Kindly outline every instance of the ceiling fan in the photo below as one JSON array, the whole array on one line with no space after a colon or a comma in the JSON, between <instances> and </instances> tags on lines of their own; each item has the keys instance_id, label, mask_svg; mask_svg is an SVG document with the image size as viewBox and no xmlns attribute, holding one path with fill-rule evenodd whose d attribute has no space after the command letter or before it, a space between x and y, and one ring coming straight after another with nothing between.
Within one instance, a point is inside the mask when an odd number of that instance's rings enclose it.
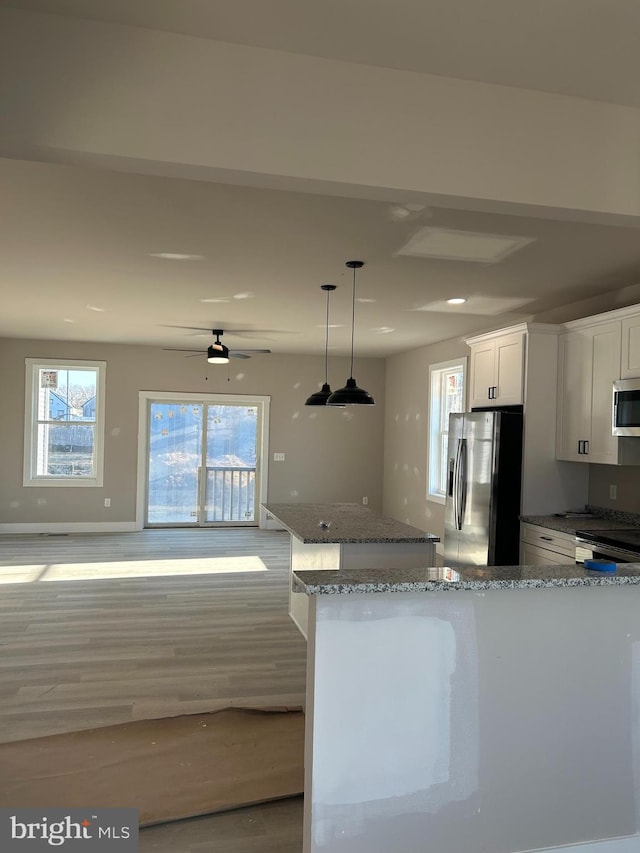
<instances>
[{"instance_id":1,"label":"ceiling fan","mask_svg":"<svg viewBox=\"0 0 640 853\"><path fill-rule=\"evenodd\" d=\"M219 340L224 333L223 329L212 329L207 331L216 336L216 341L207 348L206 356L209 363L220 364L226 363L232 358L247 359L252 357L248 353L268 354L272 353L270 349L251 349L231 350ZM169 351L175 351L191 353L188 357L196 357L204 355L201 350L175 348L166 348L165 346L164 350ZM236 331L246 331L244 330L233 330L232 334ZM198 328L196 327L180 327L183 328Z\"/></svg>"}]
</instances>

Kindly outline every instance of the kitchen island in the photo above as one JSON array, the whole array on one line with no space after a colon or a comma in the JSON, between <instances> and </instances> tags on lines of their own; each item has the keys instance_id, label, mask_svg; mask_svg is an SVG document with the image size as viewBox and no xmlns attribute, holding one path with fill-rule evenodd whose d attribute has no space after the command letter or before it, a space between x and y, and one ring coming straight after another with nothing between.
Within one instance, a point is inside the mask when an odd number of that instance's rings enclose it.
<instances>
[{"instance_id":1,"label":"kitchen island","mask_svg":"<svg viewBox=\"0 0 640 853\"><path fill-rule=\"evenodd\" d=\"M306 723L304 853L511 853L542 850L563 853L636 853L640 848L640 564L625 564L612 574L559 565L461 569L429 568L394 571L299 571L292 578L296 592L309 597Z\"/></svg>"},{"instance_id":2,"label":"kitchen island","mask_svg":"<svg viewBox=\"0 0 640 853\"><path fill-rule=\"evenodd\" d=\"M435 564L435 543L439 541L439 537L380 514L360 504L348 503L318 504L314 503L284 504L266 503L263 508L290 533L290 573L301 570L337 570L361 568L390 570ZM308 601L306 595L295 590L291 583L288 613L306 638Z\"/></svg>"}]
</instances>

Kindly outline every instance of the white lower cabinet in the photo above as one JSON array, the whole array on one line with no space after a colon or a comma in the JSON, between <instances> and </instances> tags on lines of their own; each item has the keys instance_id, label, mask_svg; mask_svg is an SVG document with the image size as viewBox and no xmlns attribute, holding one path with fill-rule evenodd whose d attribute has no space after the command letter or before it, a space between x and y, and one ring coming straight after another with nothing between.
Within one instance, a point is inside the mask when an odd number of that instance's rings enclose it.
<instances>
[{"instance_id":1,"label":"white lower cabinet","mask_svg":"<svg viewBox=\"0 0 640 853\"><path fill-rule=\"evenodd\" d=\"M552 529L526 523L521 523L520 564L525 565L559 564L568 565L575 564L575 535L557 531Z\"/></svg>"}]
</instances>

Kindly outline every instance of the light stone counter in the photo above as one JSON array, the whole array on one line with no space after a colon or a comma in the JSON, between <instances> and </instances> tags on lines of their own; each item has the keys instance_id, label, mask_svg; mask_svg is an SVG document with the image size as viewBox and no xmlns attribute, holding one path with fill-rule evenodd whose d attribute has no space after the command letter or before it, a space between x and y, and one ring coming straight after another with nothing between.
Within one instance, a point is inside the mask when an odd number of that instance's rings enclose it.
<instances>
[{"instance_id":1,"label":"light stone counter","mask_svg":"<svg viewBox=\"0 0 640 853\"><path fill-rule=\"evenodd\" d=\"M558 514L539 516L520 516L521 522L532 524L574 535L578 530L588 531L593 530L620 530L637 529L640 525L640 514L626 511L620 511L602 507L589 505L585 507L585 515L577 515L569 513L565 515Z\"/></svg>"},{"instance_id":2,"label":"light stone counter","mask_svg":"<svg viewBox=\"0 0 640 853\"><path fill-rule=\"evenodd\" d=\"M435 543L440 540L437 536L385 516L356 503L316 504L283 504L265 503L263 508L290 532L290 571L312 570L316 572L341 571L364 568L385 571L390 567L398 569L435 564ZM294 588L291 583L289 594L289 614L303 635L307 637L308 598L305 593Z\"/></svg>"},{"instance_id":3,"label":"light stone counter","mask_svg":"<svg viewBox=\"0 0 640 853\"><path fill-rule=\"evenodd\" d=\"M550 565L457 568L439 567L379 570L299 571L294 573L292 581L294 591L311 595L360 594L410 592L432 592L458 590L538 589L545 588L626 585L640 585L640 563L620 564L616 572L606 572L587 570L580 566L554 564Z\"/></svg>"},{"instance_id":4,"label":"light stone counter","mask_svg":"<svg viewBox=\"0 0 640 853\"><path fill-rule=\"evenodd\" d=\"M547 516L521 516L519 521L574 535L579 530L623 530L636 529L640 524L634 524L621 520L596 516L575 517L571 516L565 517L551 515Z\"/></svg>"},{"instance_id":5,"label":"light stone counter","mask_svg":"<svg viewBox=\"0 0 640 853\"><path fill-rule=\"evenodd\" d=\"M439 537L378 513L365 506L355 503L318 504L314 503L286 504L263 503L266 511L282 524L285 529L302 542L310 544L329 543L349 544L384 543L420 543L440 541ZM322 522L328 525L327 529L320 526Z\"/></svg>"}]
</instances>

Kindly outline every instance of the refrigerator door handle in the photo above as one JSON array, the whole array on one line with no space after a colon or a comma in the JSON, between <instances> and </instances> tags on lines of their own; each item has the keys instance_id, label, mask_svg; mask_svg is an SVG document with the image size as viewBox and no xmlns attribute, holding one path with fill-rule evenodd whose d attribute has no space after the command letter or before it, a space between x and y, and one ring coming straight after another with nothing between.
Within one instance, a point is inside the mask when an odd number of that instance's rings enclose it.
<instances>
[{"instance_id":1,"label":"refrigerator door handle","mask_svg":"<svg viewBox=\"0 0 640 853\"><path fill-rule=\"evenodd\" d=\"M453 507L453 516L456 529L460 529L458 526L458 515L459 493L459 473L460 457L461 439L458 439L456 449L453 470L453 487L452 491Z\"/></svg>"},{"instance_id":2,"label":"refrigerator door handle","mask_svg":"<svg viewBox=\"0 0 640 853\"><path fill-rule=\"evenodd\" d=\"M462 530L464 514L466 506L467 490L467 439L460 439L458 474L459 486L457 525L457 530Z\"/></svg>"}]
</instances>

